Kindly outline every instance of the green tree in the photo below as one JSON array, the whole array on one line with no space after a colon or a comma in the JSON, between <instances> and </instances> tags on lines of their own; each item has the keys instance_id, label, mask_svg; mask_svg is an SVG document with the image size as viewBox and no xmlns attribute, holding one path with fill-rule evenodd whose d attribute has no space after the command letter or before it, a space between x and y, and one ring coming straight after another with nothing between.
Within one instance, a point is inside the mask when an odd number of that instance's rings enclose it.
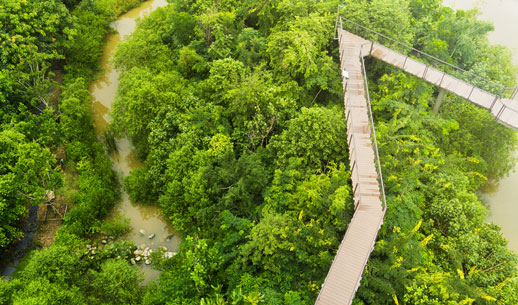
<instances>
[{"instance_id":1,"label":"green tree","mask_svg":"<svg viewBox=\"0 0 518 305\"><path fill-rule=\"evenodd\" d=\"M53 190L61 186L61 177L57 169L55 169L55 159L49 150L40 146L34 142L29 142L24 135L11 129L7 129L0 132L0 243L0 247L4 247L21 237L22 233L17 226L17 222L27 213L26 206L28 203L33 204L37 204L43 201L46 190Z\"/></svg>"},{"instance_id":2,"label":"green tree","mask_svg":"<svg viewBox=\"0 0 518 305\"><path fill-rule=\"evenodd\" d=\"M54 305L65 304L78 305L88 303L87 298L80 292L78 287L69 287L65 285L51 283L48 279L43 278L36 280L29 280L24 284L24 288L19 290L13 295L12 304L20 305L24 304L31 305Z\"/></svg>"},{"instance_id":3,"label":"green tree","mask_svg":"<svg viewBox=\"0 0 518 305\"><path fill-rule=\"evenodd\" d=\"M93 295L104 304L141 304L141 299L143 290L140 284L143 279L143 276L138 269L132 268L130 264L125 260L121 259L114 259L110 260L106 260L102 265L100 271L96 271L90 270L88 274L91 279L90 286L92 290L88 292Z\"/></svg>"},{"instance_id":4,"label":"green tree","mask_svg":"<svg viewBox=\"0 0 518 305\"><path fill-rule=\"evenodd\" d=\"M337 81L337 72L331 57L328 56L325 50L329 43L329 38L333 27L330 18L326 18L315 13L305 17L300 17L286 24L281 24L273 30L267 41L266 55L269 59L269 65L280 80L293 78L302 86L307 89L311 89L314 86L320 89L326 89L335 85Z\"/></svg>"},{"instance_id":5,"label":"green tree","mask_svg":"<svg viewBox=\"0 0 518 305\"><path fill-rule=\"evenodd\" d=\"M276 158L276 165L283 169L288 165L290 158L295 157L300 158L301 162L300 167L310 173L314 173L318 171L324 172L329 169L331 162L345 162L347 154L346 129L345 121L340 112L330 109L319 107L302 108L300 114L287 123L287 128L279 135L274 136L271 140L268 148Z\"/></svg>"},{"instance_id":6,"label":"green tree","mask_svg":"<svg viewBox=\"0 0 518 305\"><path fill-rule=\"evenodd\" d=\"M146 69L138 68L134 68L126 72L128 76L122 78L118 88L118 96L113 106L114 128L120 132L132 138L137 145L141 144L146 147L147 137L151 131L150 124L153 119L160 113L168 109L175 109L181 110L187 107L182 97L187 85L183 78L176 73L163 73L156 75Z\"/></svg>"}]
</instances>

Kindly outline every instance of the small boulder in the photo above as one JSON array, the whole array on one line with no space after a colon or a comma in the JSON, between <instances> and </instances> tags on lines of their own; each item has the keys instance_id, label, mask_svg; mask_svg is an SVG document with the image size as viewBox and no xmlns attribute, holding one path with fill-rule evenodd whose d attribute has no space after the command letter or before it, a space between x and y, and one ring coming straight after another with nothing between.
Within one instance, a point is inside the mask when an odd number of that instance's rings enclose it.
<instances>
[{"instance_id":1,"label":"small boulder","mask_svg":"<svg viewBox=\"0 0 518 305\"><path fill-rule=\"evenodd\" d=\"M135 259L131 258L130 261L131 264L134 265L136 264Z\"/></svg>"},{"instance_id":2,"label":"small boulder","mask_svg":"<svg viewBox=\"0 0 518 305\"><path fill-rule=\"evenodd\" d=\"M148 236L149 239L153 239L155 237L155 233L153 233Z\"/></svg>"},{"instance_id":3,"label":"small boulder","mask_svg":"<svg viewBox=\"0 0 518 305\"><path fill-rule=\"evenodd\" d=\"M145 262L146 265L150 265L151 263L151 262L148 258Z\"/></svg>"},{"instance_id":4,"label":"small boulder","mask_svg":"<svg viewBox=\"0 0 518 305\"><path fill-rule=\"evenodd\" d=\"M140 229L139 232L141 235L145 235L145 230L144 229Z\"/></svg>"}]
</instances>

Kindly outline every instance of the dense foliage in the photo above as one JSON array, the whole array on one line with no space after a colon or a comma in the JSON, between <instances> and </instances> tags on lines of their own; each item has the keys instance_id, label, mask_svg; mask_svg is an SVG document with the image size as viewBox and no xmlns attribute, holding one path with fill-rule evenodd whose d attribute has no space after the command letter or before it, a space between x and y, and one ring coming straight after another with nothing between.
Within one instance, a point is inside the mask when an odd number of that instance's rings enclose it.
<instances>
[{"instance_id":1,"label":"dense foliage","mask_svg":"<svg viewBox=\"0 0 518 305\"><path fill-rule=\"evenodd\" d=\"M117 130L132 138L147 166L129 176L125 184L134 200L159 203L174 224L186 236L179 255L165 264L158 284L145 298L145 304L225 304L312 304L352 214L342 104L332 31L337 2L299 1L226 1L214 7L207 1L177 1L144 21L131 40L119 47L115 61L123 72L113 115ZM390 210L354 303L383 304L398 302L411 304L516 303L516 260L495 226L485 223L487 211L474 192L489 180L501 177L512 167L515 133L496 123L487 112L450 95L438 117L429 110L437 90L420 80L372 59L367 62ZM506 50L488 46L486 34L493 27L477 20L474 12L456 12L442 6L439 1L399 1L345 1L347 16L406 43L506 85L514 84L513 68Z\"/></svg>"},{"instance_id":2,"label":"dense foliage","mask_svg":"<svg viewBox=\"0 0 518 305\"><path fill-rule=\"evenodd\" d=\"M142 288L137 270L120 258L128 248L122 244L92 259L84 252L85 238L94 231L118 195L115 176L102 146L96 142L89 106L88 83L94 75L110 20L140 1L94 0L72 1L0 1L2 52L0 103L1 125L0 148L0 246L7 246L21 235L16 225L29 203L37 204L46 189L59 189L63 182L54 154L64 146L67 173L78 175L64 185L74 184L73 206L52 247L34 253L23 271L12 282L0 281L0 304L313 304L353 213L337 46L332 36L338 1L176 0L143 20L130 40L119 46L115 61L122 74L112 115L116 132L131 137L146 167L133 171L123 184L134 201L160 205L164 213L184 235L179 254L162 262L160 280ZM367 64L389 210L354 304L518 304L517 258L507 248L497 226L485 223L487 211L474 192L489 181L503 177L512 168L516 135L494 121L489 113L453 96L448 96L437 117L430 109L438 89L372 58ZM516 82L508 50L489 46L486 35L492 26L476 20L476 13L448 10L437 0L345 0L348 17L448 61L509 86ZM62 67L66 75L58 103L47 95L56 84L52 73Z\"/></svg>"},{"instance_id":3,"label":"dense foliage","mask_svg":"<svg viewBox=\"0 0 518 305\"><path fill-rule=\"evenodd\" d=\"M142 276L114 251L105 254L101 260L91 260L82 253L87 240L81 239L95 231L119 194L116 177L103 147L97 142L90 113L90 99L88 85L97 69L104 39L109 30L109 24L115 17L141 2L111 0L62 2L57 0L0 0L0 61L0 250L3 259L8 257L9 246L23 235L20 220L27 216L27 206L42 203L47 189L66 197L72 207L57 235L55 244L47 249L34 252L24 269L10 283L0 279L0 304L129 304L141 297L142 289L139 285ZM67 179L63 179L63 167L67 173ZM115 249L126 249L123 244ZM58 77L65 72L64 79Z\"/></svg>"}]
</instances>

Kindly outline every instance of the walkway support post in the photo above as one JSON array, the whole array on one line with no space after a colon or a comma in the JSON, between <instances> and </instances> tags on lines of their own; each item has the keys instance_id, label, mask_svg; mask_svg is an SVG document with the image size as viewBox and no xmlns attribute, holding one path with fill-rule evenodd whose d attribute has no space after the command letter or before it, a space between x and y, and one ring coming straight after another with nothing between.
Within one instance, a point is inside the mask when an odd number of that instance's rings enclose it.
<instances>
[{"instance_id":1,"label":"walkway support post","mask_svg":"<svg viewBox=\"0 0 518 305\"><path fill-rule=\"evenodd\" d=\"M434 114L438 114L439 109L442 103L442 101L446 93L446 90L442 88L441 88L435 103L433 109Z\"/></svg>"}]
</instances>

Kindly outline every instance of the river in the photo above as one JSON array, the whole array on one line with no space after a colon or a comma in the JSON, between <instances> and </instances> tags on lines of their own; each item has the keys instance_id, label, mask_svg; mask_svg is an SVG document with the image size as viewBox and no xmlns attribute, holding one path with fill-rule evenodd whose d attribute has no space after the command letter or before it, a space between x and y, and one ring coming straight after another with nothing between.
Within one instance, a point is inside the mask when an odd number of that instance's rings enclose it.
<instances>
[{"instance_id":1,"label":"river","mask_svg":"<svg viewBox=\"0 0 518 305\"><path fill-rule=\"evenodd\" d=\"M518 38L516 35L516 29L518 29L518 0L444 0L442 4L455 9L469 9L478 7L481 13L478 19L493 22L495 30L489 34L490 43L503 45L509 47L513 52L513 62L518 65ZM509 242L508 247L516 253L518 253L518 222L516 218L518 214L518 164L514 171L507 177L501 180L497 186L489 188L484 191L484 197L488 200L490 208L490 213L489 220L500 226L504 236Z\"/></svg>"},{"instance_id":2,"label":"river","mask_svg":"<svg viewBox=\"0 0 518 305\"><path fill-rule=\"evenodd\" d=\"M101 71L96 81L91 84L90 89L92 100L92 111L97 135L101 135L110 125L110 110L116 94L118 84L119 72L112 68L112 59L118 43L125 39L136 29L136 19L147 15L152 11L167 4L166 0L152 0L144 3L139 7L128 12L115 21L110 26L118 32L108 36L103 51L101 62ZM125 238L133 241L137 246L148 247L155 250L159 247L166 247L168 251L177 252L179 244L179 235L174 229L171 224L160 212L158 206L133 203L129 200L128 194L123 190L120 201L109 217L120 215L130 219L131 230ZM127 138L116 138L117 152L111 154L113 167L121 179L129 175L131 170L142 165L135 155L134 147ZM139 265L145 275L144 284L157 278L159 271L144 264ZM149 238L153 233L155 237Z\"/></svg>"}]
</instances>

